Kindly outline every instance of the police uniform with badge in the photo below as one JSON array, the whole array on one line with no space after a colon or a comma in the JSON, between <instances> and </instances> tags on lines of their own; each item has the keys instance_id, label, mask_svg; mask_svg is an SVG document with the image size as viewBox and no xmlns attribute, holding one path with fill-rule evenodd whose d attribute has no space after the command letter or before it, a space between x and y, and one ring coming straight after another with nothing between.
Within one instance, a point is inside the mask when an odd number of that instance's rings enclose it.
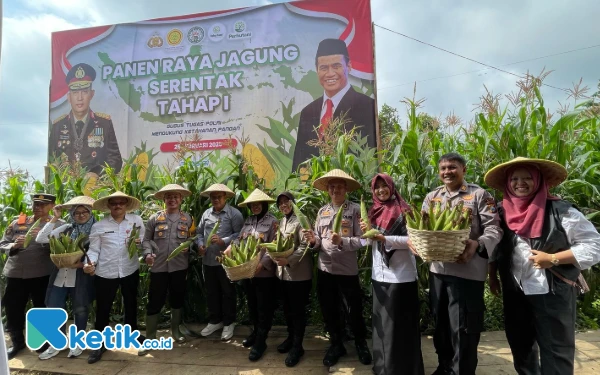
<instances>
[{"instance_id":1,"label":"police uniform with badge","mask_svg":"<svg viewBox=\"0 0 600 375\"><path fill-rule=\"evenodd\" d=\"M152 215L146 223L146 229L142 243L144 260L149 256L154 257L150 272L150 282L146 318L146 337L150 339L156 338L156 333L160 312L166 301L168 292L171 312L171 331L173 339L180 343L185 342L185 337L179 330L179 326L182 320L182 311L184 304L189 255L189 251L183 251L168 262L167 257L190 236L190 230L193 225L193 219L189 214L182 211L172 213L162 210ZM169 184L154 194L155 199L164 200L166 193L178 193L183 198L190 196L190 191L176 184ZM148 352L143 350L138 353L144 355Z\"/></svg>"},{"instance_id":2,"label":"police uniform with badge","mask_svg":"<svg viewBox=\"0 0 600 375\"><path fill-rule=\"evenodd\" d=\"M345 200L343 204L341 231L342 242L339 246L332 242L332 234L335 217L339 207L334 206L333 202L326 205L318 211L314 232L315 236L315 242L311 248L318 250L318 270L317 291L326 329L330 335L331 345L323 361L325 366L333 366L346 352L342 342L343 327L343 317L347 314L342 314L341 309L346 308L342 300L346 301L350 326L354 335L357 352L360 362L368 365L372 360L370 352L366 343L366 328L363 316L363 296L358 275L358 269L357 250L366 245L366 241L361 239L362 232L360 228L360 206L355 203ZM314 181L313 186L319 190L328 191L328 185L331 180L344 180L346 184L346 189L348 193L360 188L360 184L353 178L341 170L335 169Z\"/></svg>"},{"instance_id":3,"label":"police uniform with badge","mask_svg":"<svg viewBox=\"0 0 600 375\"><path fill-rule=\"evenodd\" d=\"M32 241L24 248L18 244L18 238L26 234L36 221L35 217L22 214L8 226L0 243L0 250L9 255L3 270L3 274L6 278L6 288L2 303L5 307L7 322L6 328L11 337L13 347L8 349L9 358L13 358L25 345L23 331L25 327L25 308L30 297L34 307L45 307L45 297L50 275L54 267L50 257L50 249L48 244L42 244L35 241L36 234L32 234ZM56 197L49 194L36 194L32 196L33 204L54 204ZM40 229L53 218L46 214L36 228ZM56 225L61 226L65 221L59 220Z\"/></svg>"},{"instance_id":4,"label":"police uniform with badge","mask_svg":"<svg viewBox=\"0 0 600 375\"><path fill-rule=\"evenodd\" d=\"M464 181L462 172L460 176L462 183L455 191L451 191L444 185L427 194L423 203L422 209L428 211L430 205L439 202L443 208L449 205L454 206L462 202L464 210L470 210L472 217L470 239L478 242L479 246L473 256L467 263L431 262L430 269L430 307L436 323L434 342L439 364L435 374L474 374L477 366L477 348L483 327L484 311L484 285L487 275L488 258L502 237L502 231L494 200L490 193L478 186ZM462 157L457 154L448 154L441 157L440 162L452 162L465 168Z\"/></svg>"},{"instance_id":5,"label":"police uniform with badge","mask_svg":"<svg viewBox=\"0 0 600 375\"><path fill-rule=\"evenodd\" d=\"M266 348L266 338L271 328L275 309L277 292L276 265L263 248L259 254L260 260L259 271L255 273L254 278L244 280L243 284L246 291L250 318L253 325L253 331L243 342L244 347L252 347L249 358L252 362L261 358ZM277 218L268 211L268 204L276 201L259 189L255 189L238 207L245 207L252 203L259 203L263 206L260 214L253 214L246 219L240 233L240 239L252 236L264 242L271 242L276 238L279 222Z\"/></svg>"},{"instance_id":6,"label":"police uniform with badge","mask_svg":"<svg viewBox=\"0 0 600 375\"><path fill-rule=\"evenodd\" d=\"M100 175L106 162L117 174L122 168L122 159L111 118L109 115L92 111L88 105L93 97L92 83L96 76L95 70L89 65L81 63L74 66L67 74L66 81L69 87L68 97L72 109L69 113L54 120L51 129L49 148L49 154L51 158L55 157L73 163L78 163L88 171ZM83 106L86 112L82 118L77 118L74 109L78 106Z\"/></svg>"},{"instance_id":7,"label":"police uniform with badge","mask_svg":"<svg viewBox=\"0 0 600 375\"><path fill-rule=\"evenodd\" d=\"M277 275L281 282L281 289L283 296L284 315L286 320L288 336L276 349L281 353L289 353L285 361L286 366L293 367L299 362L304 353L303 342L307 320L307 307L309 303L312 286L313 260L312 254L305 254L308 245L303 235L300 223L291 206L291 202L295 202L294 196L289 192L283 192L277 196L277 205L285 216L280 220L279 230L284 237L293 236L294 240L294 252L286 258L287 264L277 267ZM281 198L287 198L289 207L282 205ZM290 212L284 211L284 207Z\"/></svg>"}]
</instances>

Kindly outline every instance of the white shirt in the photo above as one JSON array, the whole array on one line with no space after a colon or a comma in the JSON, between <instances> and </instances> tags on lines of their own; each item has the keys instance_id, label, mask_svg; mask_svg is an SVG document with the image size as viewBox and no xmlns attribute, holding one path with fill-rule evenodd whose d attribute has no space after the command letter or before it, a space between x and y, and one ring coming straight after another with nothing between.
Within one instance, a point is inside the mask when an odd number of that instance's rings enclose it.
<instances>
[{"instance_id":1,"label":"white shirt","mask_svg":"<svg viewBox=\"0 0 600 375\"><path fill-rule=\"evenodd\" d=\"M127 214L121 223L117 223L110 215L93 225L90 234L90 245L88 253L91 262L96 263L96 269L95 274L100 277L110 279L123 278L132 274L139 269L139 257L135 256L130 259L127 248L127 244L133 225L140 226L139 239L143 239L145 228L142 218L139 215Z\"/></svg>"},{"instance_id":2,"label":"white shirt","mask_svg":"<svg viewBox=\"0 0 600 375\"><path fill-rule=\"evenodd\" d=\"M322 119L325 114L327 107L326 103L327 99L332 99L331 100L333 105L332 112L332 116L344 96L351 88L351 86L349 82L347 82L346 86L340 91L332 97L330 98L327 96L326 92L324 92L323 97L323 102L321 114L320 119Z\"/></svg>"},{"instance_id":3,"label":"white shirt","mask_svg":"<svg viewBox=\"0 0 600 375\"><path fill-rule=\"evenodd\" d=\"M5 340L0 340L0 374L10 374L9 366L9 362L7 354L7 350ZM0 332L4 332L4 329L3 324L1 318L0 320ZM1 306L0 304L0 308L1 310Z\"/></svg>"},{"instance_id":4,"label":"white shirt","mask_svg":"<svg viewBox=\"0 0 600 375\"><path fill-rule=\"evenodd\" d=\"M593 265L600 262L600 235L596 230L592 223L587 220L582 213L571 207L562 218L561 223L568 240L571 245L571 249L576 260L575 266L582 270L588 269ZM517 244L512 256L512 272L515 279L522 289L525 295L545 294L549 292L549 286L543 269L537 269L533 267L533 262L527 258L532 255L530 246L527 240L517 236L516 241Z\"/></svg>"},{"instance_id":5,"label":"white shirt","mask_svg":"<svg viewBox=\"0 0 600 375\"><path fill-rule=\"evenodd\" d=\"M41 243L49 243L49 238L52 237L59 238L59 235L65 231L70 227L70 224L65 224L55 229L55 223L48 222L38 233L36 238L36 242ZM76 282L76 278L77 268L60 268L58 272L53 285L59 287L75 287Z\"/></svg>"},{"instance_id":6,"label":"white shirt","mask_svg":"<svg viewBox=\"0 0 600 375\"><path fill-rule=\"evenodd\" d=\"M394 283L399 283L412 282L417 280L416 260L413 254L408 248L407 242L408 236L385 236L386 239L385 246L386 251L396 250L389 261L389 267L386 266L382 256L378 249L381 244L378 240L372 242L373 247L372 252L373 256L372 275L372 279L379 282Z\"/></svg>"}]
</instances>

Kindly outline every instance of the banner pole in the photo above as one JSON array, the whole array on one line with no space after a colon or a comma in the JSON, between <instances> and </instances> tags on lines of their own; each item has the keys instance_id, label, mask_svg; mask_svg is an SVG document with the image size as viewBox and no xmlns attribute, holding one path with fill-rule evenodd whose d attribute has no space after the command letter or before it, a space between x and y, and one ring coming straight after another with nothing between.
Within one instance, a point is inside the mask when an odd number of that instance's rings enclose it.
<instances>
[{"instance_id":1,"label":"banner pole","mask_svg":"<svg viewBox=\"0 0 600 375\"><path fill-rule=\"evenodd\" d=\"M379 170L381 171L382 158L381 151L382 147L381 142L381 135L379 119L378 114L378 100L376 64L376 53L375 30L375 26L373 21L372 23L372 35L373 55L373 59L374 91L375 113L376 140L377 152L379 164Z\"/></svg>"}]
</instances>

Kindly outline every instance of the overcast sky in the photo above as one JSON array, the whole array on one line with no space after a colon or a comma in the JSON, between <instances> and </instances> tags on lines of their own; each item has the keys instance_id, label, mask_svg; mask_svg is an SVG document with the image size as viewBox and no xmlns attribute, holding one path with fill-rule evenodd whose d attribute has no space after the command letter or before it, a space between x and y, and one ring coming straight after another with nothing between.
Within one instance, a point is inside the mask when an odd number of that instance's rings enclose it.
<instances>
[{"instance_id":1,"label":"overcast sky","mask_svg":"<svg viewBox=\"0 0 600 375\"><path fill-rule=\"evenodd\" d=\"M600 47L592 48L512 65L508 64L600 44L600 0L481 1L449 0L426 1L372 0L373 21L377 24L482 62L519 74L529 71L537 73L544 68L555 71L544 82L558 87L568 88L581 78L595 93L600 75ZM0 0L3 4L2 47L0 66L0 169L8 168L8 163L28 170L38 178L42 178L47 152L48 87L50 78L50 35L53 31L142 20L146 19L265 4L284 1L250 0L222 0L218 1L158 0L125 1L120 0ZM427 98L423 110L435 115L445 115L452 111L466 121L473 117L473 107L486 86L495 93L507 94L515 88L516 77L493 70L482 70L482 66L376 27L377 78L379 107L384 103L398 108L404 114L404 107L399 101L404 97L412 97L413 83L417 80L417 96ZM545 86L542 90L548 107L552 110L558 109L558 101L566 102L566 94Z\"/></svg>"}]
</instances>

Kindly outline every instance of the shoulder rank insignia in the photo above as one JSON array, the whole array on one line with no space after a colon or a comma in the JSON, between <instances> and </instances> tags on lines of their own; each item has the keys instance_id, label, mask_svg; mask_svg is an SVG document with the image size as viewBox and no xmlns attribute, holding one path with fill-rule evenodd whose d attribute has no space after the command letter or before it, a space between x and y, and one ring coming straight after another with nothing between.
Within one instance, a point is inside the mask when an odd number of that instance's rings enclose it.
<instances>
[{"instance_id":1,"label":"shoulder rank insignia","mask_svg":"<svg viewBox=\"0 0 600 375\"><path fill-rule=\"evenodd\" d=\"M67 114L64 114L53 121L53 124L55 124L59 122L67 117Z\"/></svg>"},{"instance_id":2,"label":"shoulder rank insignia","mask_svg":"<svg viewBox=\"0 0 600 375\"><path fill-rule=\"evenodd\" d=\"M111 119L110 115L103 113L98 112L94 112L95 115L99 117L104 119L111 120Z\"/></svg>"}]
</instances>

